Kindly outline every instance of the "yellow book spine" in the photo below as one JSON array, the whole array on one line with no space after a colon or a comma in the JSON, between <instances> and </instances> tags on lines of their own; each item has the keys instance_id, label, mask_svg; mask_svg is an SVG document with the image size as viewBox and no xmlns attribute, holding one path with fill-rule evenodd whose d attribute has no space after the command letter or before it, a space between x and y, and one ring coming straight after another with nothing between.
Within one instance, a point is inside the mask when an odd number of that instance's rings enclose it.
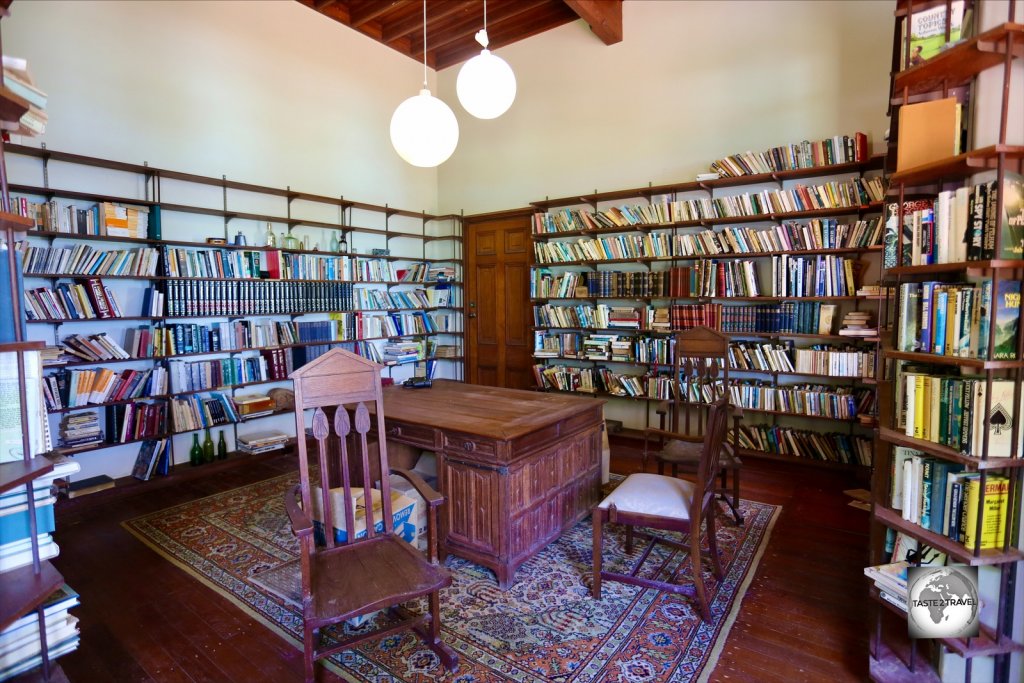
<instances>
[{"instance_id":1,"label":"yellow book spine","mask_svg":"<svg viewBox=\"0 0 1024 683\"><path fill-rule=\"evenodd\" d=\"M1002 546L1005 538L1005 519L1008 496L1009 482L1005 477L989 476L986 482L984 506L981 535L981 549L989 549ZM981 486L979 477L973 477L967 481L967 491L964 501L965 508L963 532L964 544L968 549L973 549L975 544L975 535L978 519L978 498Z\"/></svg>"},{"instance_id":2,"label":"yellow book spine","mask_svg":"<svg viewBox=\"0 0 1024 683\"><path fill-rule=\"evenodd\" d=\"M927 426L930 422L930 417L928 414L928 399L930 396L931 376L918 376L915 391L915 407L914 416L915 420L914 433L914 438L927 439L926 432Z\"/></svg>"}]
</instances>

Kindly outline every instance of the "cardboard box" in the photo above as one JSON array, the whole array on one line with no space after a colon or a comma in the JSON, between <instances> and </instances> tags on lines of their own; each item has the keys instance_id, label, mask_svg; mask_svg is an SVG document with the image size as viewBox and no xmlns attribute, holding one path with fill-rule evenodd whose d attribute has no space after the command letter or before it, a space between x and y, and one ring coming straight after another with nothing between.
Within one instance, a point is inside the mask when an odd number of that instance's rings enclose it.
<instances>
[{"instance_id":1,"label":"cardboard box","mask_svg":"<svg viewBox=\"0 0 1024 683\"><path fill-rule=\"evenodd\" d=\"M416 537L416 501L404 495L400 491L391 490L392 516L395 532L408 542L414 544ZM334 519L334 541L340 543L348 542L348 536L344 506L344 489L339 487L331 489L331 507ZM365 496L361 487L351 487L354 504L355 539L366 537ZM315 485L311 490L315 538L319 544L324 542L322 502L321 488ZM373 503L374 532L383 532L384 527L381 492L376 489L370 489Z\"/></svg>"}]
</instances>

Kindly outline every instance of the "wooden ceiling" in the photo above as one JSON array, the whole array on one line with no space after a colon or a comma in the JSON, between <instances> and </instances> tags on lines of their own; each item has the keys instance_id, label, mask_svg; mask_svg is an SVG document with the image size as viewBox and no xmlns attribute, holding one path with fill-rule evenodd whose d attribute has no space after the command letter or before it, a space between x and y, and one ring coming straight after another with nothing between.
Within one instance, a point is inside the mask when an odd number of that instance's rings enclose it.
<instances>
[{"instance_id":1,"label":"wooden ceiling","mask_svg":"<svg viewBox=\"0 0 1024 683\"><path fill-rule=\"evenodd\" d=\"M487 29L490 42L489 48L493 50L581 18L588 23L595 34L607 45L622 41L621 0L487 0ZM303 4L392 48L418 61L423 60L423 5L421 0L297 0ZM481 48L473 36L483 27L484 0L427 0L427 64L438 70L460 63L479 53Z\"/></svg>"}]
</instances>

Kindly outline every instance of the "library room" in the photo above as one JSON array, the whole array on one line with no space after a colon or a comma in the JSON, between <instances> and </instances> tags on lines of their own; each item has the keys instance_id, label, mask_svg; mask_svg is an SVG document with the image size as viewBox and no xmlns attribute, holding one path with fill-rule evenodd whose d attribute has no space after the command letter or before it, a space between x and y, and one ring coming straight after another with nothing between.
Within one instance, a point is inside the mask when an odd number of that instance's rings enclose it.
<instances>
[{"instance_id":1,"label":"library room","mask_svg":"<svg viewBox=\"0 0 1024 683\"><path fill-rule=\"evenodd\" d=\"M475 682L1024 683L1024 340L1020 320L1024 264L1024 0L0 0L0 682Z\"/></svg>"}]
</instances>

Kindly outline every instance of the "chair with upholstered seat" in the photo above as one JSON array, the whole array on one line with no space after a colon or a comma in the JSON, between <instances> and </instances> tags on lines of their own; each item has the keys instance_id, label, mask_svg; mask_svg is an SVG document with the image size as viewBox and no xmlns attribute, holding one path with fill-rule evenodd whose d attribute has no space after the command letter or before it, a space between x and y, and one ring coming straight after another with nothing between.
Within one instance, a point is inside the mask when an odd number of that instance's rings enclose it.
<instances>
[{"instance_id":1,"label":"chair with upholstered seat","mask_svg":"<svg viewBox=\"0 0 1024 683\"><path fill-rule=\"evenodd\" d=\"M286 494L285 503L294 534L300 538L305 674L307 683L315 680L315 660L346 650L363 641L410 629L416 631L449 671L457 670L458 656L441 641L439 590L452 584L451 574L437 563L437 508L445 499L414 473L388 467L386 440L379 438L372 468L370 438L373 426L377 435L385 434L380 374L382 366L341 349L334 349L292 373L301 483ZM404 540L394 526L389 476L381 476L377 488L372 480L374 473L392 473L410 482L428 506L428 557ZM387 608L392 618L376 631L344 637L342 622L368 615ZM304 412L313 408L311 427L317 453L314 468L309 463ZM401 604L425 596L429 608L423 613L413 613ZM336 624L336 641L321 648L320 630ZM362 487L355 486L354 477L361 474ZM373 417L366 404L374 405Z\"/></svg>"},{"instance_id":2,"label":"chair with upholstered seat","mask_svg":"<svg viewBox=\"0 0 1024 683\"><path fill-rule=\"evenodd\" d=\"M669 465L673 478L682 473L695 474L701 457L708 404L723 394L728 396L729 376L728 349L729 339L717 331L704 327L699 327L677 333L674 342L673 367L673 399L657 407L661 419L659 428L649 428L644 431L643 466L645 470L649 454L653 454L658 466L658 474L664 474L665 466ZM730 508L737 525L743 522L739 506L740 474L742 463L738 456L736 439L742 412L734 406L732 439L726 438L718 472L720 482L717 492Z\"/></svg>"},{"instance_id":3,"label":"chair with upholstered seat","mask_svg":"<svg viewBox=\"0 0 1024 683\"><path fill-rule=\"evenodd\" d=\"M696 599L703 621L712 619L702 573L701 527L705 526L714 575L720 581L723 575L717 550L715 516L717 510L715 483L730 407L724 395L710 405L699 465L695 483L659 474L641 473L631 474L593 510L593 597L600 600L603 579L676 593L688 594ZM605 524L626 524L626 553L632 554L633 528L637 527L679 533L689 537L686 543L651 533L636 533L647 538L649 543L629 573L607 571L602 568L603 536ZM658 543L689 552L693 585L689 586L671 580L663 581L639 575L644 562Z\"/></svg>"}]
</instances>

